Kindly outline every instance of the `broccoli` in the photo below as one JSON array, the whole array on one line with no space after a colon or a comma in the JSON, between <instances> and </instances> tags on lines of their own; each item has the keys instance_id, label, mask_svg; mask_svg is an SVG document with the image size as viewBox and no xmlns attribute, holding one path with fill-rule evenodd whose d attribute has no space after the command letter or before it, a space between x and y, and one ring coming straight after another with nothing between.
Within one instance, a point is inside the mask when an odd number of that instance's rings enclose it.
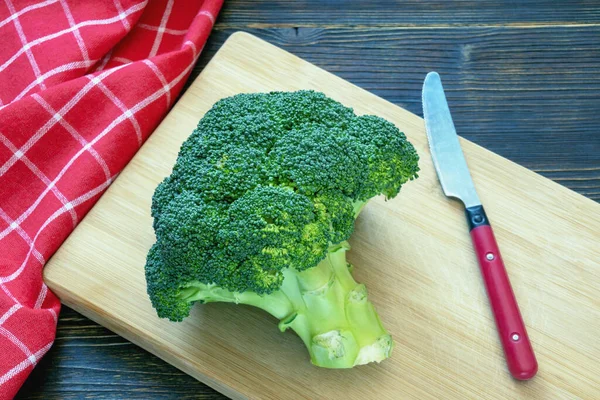
<instances>
[{"instance_id":1,"label":"broccoli","mask_svg":"<svg viewBox=\"0 0 600 400\"><path fill-rule=\"evenodd\" d=\"M396 196L404 183L418 176L418 155L406 138L392 123L375 116L356 116L352 110L316 91L298 91L237 95L220 100L205 114L190 137L183 143L171 175L158 185L153 196L151 211L157 240L149 251L145 268L148 294L159 316L177 322L188 316L193 303L229 302L257 306L278 318L281 332L291 327L304 342L314 365L330 368L349 368L389 357L393 346L392 338L383 327L364 286L354 281L346 255L357 215L369 199L382 194L388 199Z\"/></svg>"}]
</instances>

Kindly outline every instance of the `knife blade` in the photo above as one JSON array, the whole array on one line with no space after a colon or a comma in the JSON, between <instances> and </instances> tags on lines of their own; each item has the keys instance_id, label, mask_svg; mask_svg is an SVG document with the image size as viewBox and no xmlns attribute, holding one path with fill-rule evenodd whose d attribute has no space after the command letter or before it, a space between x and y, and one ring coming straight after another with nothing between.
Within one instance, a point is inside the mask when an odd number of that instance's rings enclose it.
<instances>
[{"instance_id":1,"label":"knife blade","mask_svg":"<svg viewBox=\"0 0 600 400\"><path fill-rule=\"evenodd\" d=\"M468 207L482 205L477 194L465 159L459 141L448 106L439 75L435 73L430 73L426 77L423 89L423 109L425 117L427 134L434 166L444 192L446 196L460 199Z\"/></svg>"},{"instance_id":2,"label":"knife blade","mask_svg":"<svg viewBox=\"0 0 600 400\"><path fill-rule=\"evenodd\" d=\"M470 233L494 317L509 371L514 378L521 380L531 379L537 373L538 365L513 291L490 223L477 193L457 135L440 77L436 72L430 72L425 79L422 92L422 100L425 123L432 159L439 180L446 196L460 200L464 205Z\"/></svg>"}]
</instances>

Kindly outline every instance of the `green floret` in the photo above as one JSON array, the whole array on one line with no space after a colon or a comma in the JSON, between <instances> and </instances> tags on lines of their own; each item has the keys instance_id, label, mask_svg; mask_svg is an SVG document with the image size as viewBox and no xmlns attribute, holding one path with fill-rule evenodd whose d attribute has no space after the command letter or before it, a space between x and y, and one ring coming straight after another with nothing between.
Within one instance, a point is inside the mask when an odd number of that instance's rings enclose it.
<instances>
[{"instance_id":1,"label":"green floret","mask_svg":"<svg viewBox=\"0 0 600 400\"><path fill-rule=\"evenodd\" d=\"M277 277L278 287L281 283L283 269L293 267L299 270L315 265L323 259L329 244L330 226L326 215L318 215L312 200L286 187L266 186L258 186L232 203L229 212L229 223L220 233L220 238L225 246L234 252L237 259L249 261L258 268L269 268L269 272Z\"/></svg>"},{"instance_id":2,"label":"green floret","mask_svg":"<svg viewBox=\"0 0 600 400\"><path fill-rule=\"evenodd\" d=\"M354 222L357 215L358 215L357 208L362 206L365 203L360 201L353 203L350 198L336 191L330 191L326 192L322 192L313 198L316 207L328 217L331 228L331 234L330 243L336 244L345 241L349 239L354 229Z\"/></svg>"},{"instance_id":3,"label":"green floret","mask_svg":"<svg viewBox=\"0 0 600 400\"><path fill-rule=\"evenodd\" d=\"M355 198L367 176L367 171L364 167L366 160L361 144L340 127L330 127L317 123L307 123L295 128L291 129L275 143L269 154L268 167L270 171L269 175L273 177L273 184L284 185L297 189L301 193L311 197L323 192L330 192L339 193L350 198Z\"/></svg>"},{"instance_id":4,"label":"green floret","mask_svg":"<svg viewBox=\"0 0 600 400\"><path fill-rule=\"evenodd\" d=\"M178 322L188 316L193 303L220 301L248 304L261 308L280 319L280 330L292 328L307 345L313 364L330 368L344 368L388 358L393 344L367 297L366 288L353 280L345 255L356 217L369 199L381 194L389 198L395 197L403 184L418 175L418 156L413 147L395 126L379 117L355 115L352 110L318 92L299 91L235 95L218 101L204 116L193 133L183 144L171 175L158 185L152 200L153 224L157 240L148 253L146 268L148 294L159 316Z\"/></svg>"},{"instance_id":5,"label":"green floret","mask_svg":"<svg viewBox=\"0 0 600 400\"><path fill-rule=\"evenodd\" d=\"M181 321L188 316L193 305L193 303L185 301L181 301L179 297L180 291L186 287L178 281L176 273L178 269L171 265L167 268L163 263L159 245L156 242L150 249L147 256L145 271L148 292L151 296L152 303L156 310L158 315L167 317L173 321ZM168 272L173 270L173 273Z\"/></svg>"},{"instance_id":6,"label":"green floret","mask_svg":"<svg viewBox=\"0 0 600 400\"><path fill-rule=\"evenodd\" d=\"M401 186L409 180L418 177L418 156L412 145L407 141L406 136L392 124L381 117L367 115L354 118L348 127L348 133L361 143L364 155L368 158L365 164L367 168L367 177L364 181L357 198L363 202L382 193L389 199L394 197L399 193Z\"/></svg>"}]
</instances>

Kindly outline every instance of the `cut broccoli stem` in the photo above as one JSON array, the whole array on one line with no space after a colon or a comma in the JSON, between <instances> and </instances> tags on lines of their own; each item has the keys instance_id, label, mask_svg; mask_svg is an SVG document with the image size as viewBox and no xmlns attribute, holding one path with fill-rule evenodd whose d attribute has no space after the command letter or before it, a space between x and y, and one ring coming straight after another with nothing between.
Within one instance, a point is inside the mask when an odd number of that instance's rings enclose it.
<instances>
[{"instance_id":1,"label":"cut broccoli stem","mask_svg":"<svg viewBox=\"0 0 600 400\"><path fill-rule=\"evenodd\" d=\"M268 295L260 295L251 291L243 292L232 292L212 284L206 284L198 282L193 282L179 293L179 298L183 301L191 303L197 301L201 303L218 302L225 302L250 305L260 308L268 312L277 318L281 319L289 315L293 308L291 303L284 293L280 291L276 291Z\"/></svg>"},{"instance_id":2,"label":"cut broccoli stem","mask_svg":"<svg viewBox=\"0 0 600 400\"><path fill-rule=\"evenodd\" d=\"M231 302L251 305L265 310L280 320L279 327L282 332L289 328L295 331L305 344L309 351L312 363L320 367L333 368L347 368L375 361L379 362L390 356L393 345L392 339L383 327L373 305L368 301L366 287L356 282L351 275L345 255L350 246L345 242L331 247L327 257L315 267L299 272L291 268L284 270L284 280L280 290L267 295L260 295L250 292L239 293L227 291L216 286L196 283L179 293L182 299L189 302L197 301L206 302Z\"/></svg>"},{"instance_id":3,"label":"cut broccoli stem","mask_svg":"<svg viewBox=\"0 0 600 400\"><path fill-rule=\"evenodd\" d=\"M367 201L355 201L353 204L353 206L355 218L358 217L358 216L364 207L368 202L370 200L365 200Z\"/></svg>"}]
</instances>

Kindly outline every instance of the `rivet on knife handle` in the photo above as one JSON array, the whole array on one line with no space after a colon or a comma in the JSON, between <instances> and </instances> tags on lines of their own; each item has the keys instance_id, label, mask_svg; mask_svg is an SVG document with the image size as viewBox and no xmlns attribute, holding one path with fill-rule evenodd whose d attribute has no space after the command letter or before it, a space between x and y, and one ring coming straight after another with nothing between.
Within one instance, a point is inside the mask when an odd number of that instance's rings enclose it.
<instances>
[{"instance_id":1,"label":"rivet on knife handle","mask_svg":"<svg viewBox=\"0 0 600 400\"><path fill-rule=\"evenodd\" d=\"M536 359L515 297L491 226L482 206L465 208L471 236L484 281L509 370L516 379L525 380L530 379L536 374L538 367Z\"/></svg>"}]
</instances>

